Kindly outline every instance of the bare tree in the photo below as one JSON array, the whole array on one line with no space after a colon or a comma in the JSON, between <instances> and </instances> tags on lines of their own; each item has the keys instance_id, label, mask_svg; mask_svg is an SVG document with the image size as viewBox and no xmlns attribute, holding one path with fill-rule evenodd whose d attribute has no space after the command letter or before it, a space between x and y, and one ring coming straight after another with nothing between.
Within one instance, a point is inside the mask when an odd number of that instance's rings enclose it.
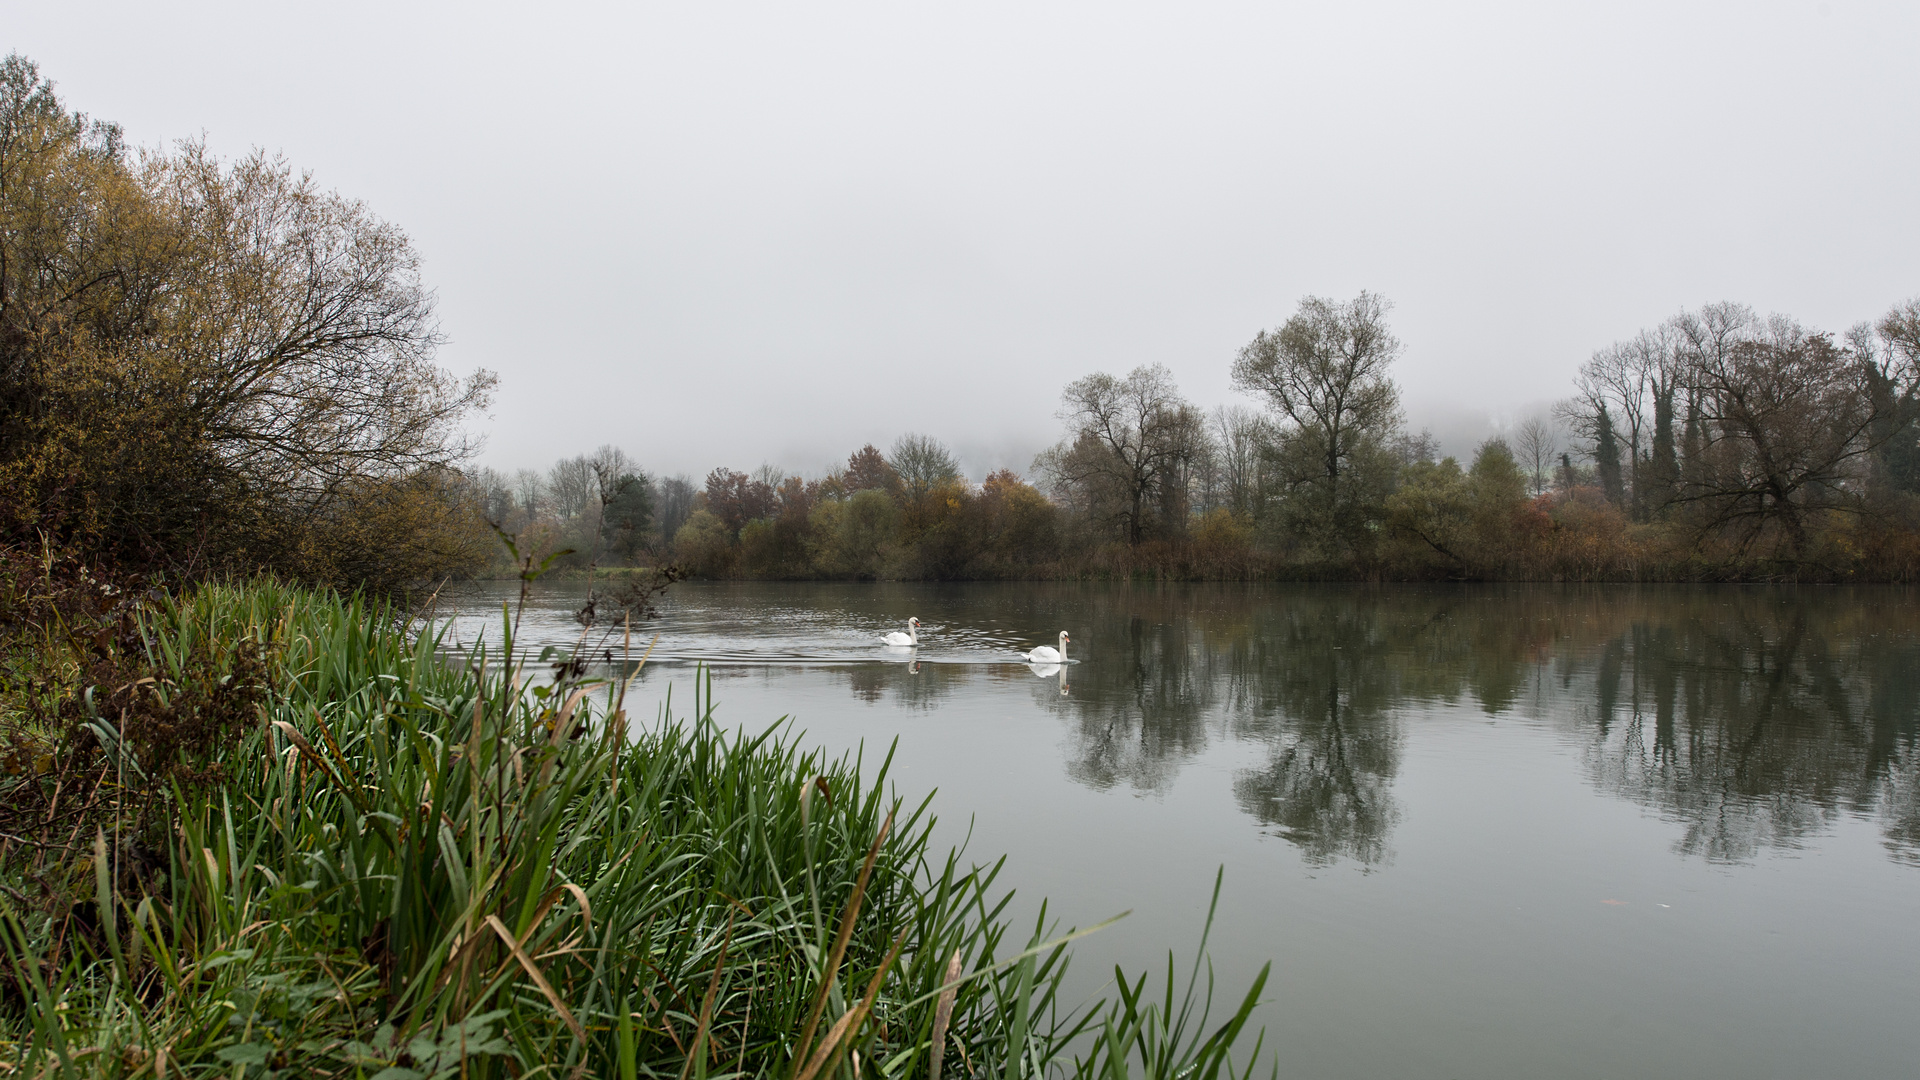
<instances>
[{"instance_id":1,"label":"bare tree","mask_svg":"<svg viewBox=\"0 0 1920 1080\"><path fill-rule=\"evenodd\" d=\"M620 447L603 443L586 460L592 474L594 549L593 557L598 558L603 543L630 559L645 542L653 510L652 481Z\"/></svg>"},{"instance_id":2,"label":"bare tree","mask_svg":"<svg viewBox=\"0 0 1920 1080\"><path fill-rule=\"evenodd\" d=\"M1417 464L1431 464L1440 458L1439 443L1429 428L1423 428L1417 432L1402 430L1387 441L1388 449L1396 464L1402 467Z\"/></svg>"},{"instance_id":3,"label":"bare tree","mask_svg":"<svg viewBox=\"0 0 1920 1080\"><path fill-rule=\"evenodd\" d=\"M585 459L593 477L593 494L603 506L618 498L622 484L621 478L636 471L636 464L620 447L610 444L603 444Z\"/></svg>"},{"instance_id":4,"label":"bare tree","mask_svg":"<svg viewBox=\"0 0 1920 1080\"><path fill-rule=\"evenodd\" d=\"M550 499L545 480L538 471L530 469L520 469L515 472L513 480L513 490L519 508L529 522L537 517Z\"/></svg>"},{"instance_id":5,"label":"bare tree","mask_svg":"<svg viewBox=\"0 0 1920 1080\"><path fill-rule=\"evenodd\" d=\"M1620 483L1605 483L1610 498L1621 500L1639 520L1666 497L1653 489L1672 482L1671 474L1655 482L1651 475L1657 448L1663 456L1660 472L1672 474L1672 403L1681 337L1669 323L1598 350L1580 369L1575 397L1560 408L1560 415L1584 441L1583 451L1595 460L1605 482L1616 467L1623 473Z\"/></svg>"},{"instance_id":6,"label":"bare tree","mask_svg":"<svg viewBox=\"0 0 1920 1080\"><path fill-rule=\"evenodd\" d=\"M432 296L418 280L418 259L400 230L372 218L360 204L318 190L310 176L258 153L227 167L196 143L154 166L150 183L162 189L208 240L182 271L201 288L187 297L203 387L198 400L223 457L235 467L281 478L299 490L318 495L350 476L390 474L441 465L468 452L454 424L468 411L485 405L495 379L487 372L461 383L432 363L441 338L432 314Z\"/></svg>"},{"instance_id":7,"label":"bare tree","mask_svg":"<svg viewBox=\"0 0 1920 1080\"><path fill-rule=\"evenodd\" d=\"M777 491L787 479L787 474L781 468L770 463L764 462L752 472L751 479L755 482L766 485L769 489Z\"/></svg>"},{"instance_id":8,"label":"bare tree","mask_svg":"<svg viewBox=\"0 0 1920 1080\"><path fill-rule=\"evenodd\" d=\"M1064 389L1059 417L1069 425L1069 439L1036 458L1035 470L1051 478L1055 490L1092 517L1116 523L1131 545L1145 538L1157 509L1163 513L1169 501L1182 504L1186 495L1171 491L1204 433L1200 414L1180 396L1168 370L1160 364L1138 367L1123 380L1101 372L1076 380ZM1177 529L1185 522L1173 521L1166 524Z\"/></svg>"},{"instance_id":9,"label":"bare tree","mask_svg":"<svg viewBox=\"0 0 1920 1080\"><path fill-rule=\"evenodd\" d=\"M595 499L596 489L595 471L591 460L583 455L557 461L549 470L547 477L547 489L553 513L562 521L571 521L580 516Z\"/></svg>"},{"instance_id":10,"label":"bare tree","mask_svg":"<svg viewBox=\"0 0 1920 1080\"><path fill-rule=\"evenodd\" d=\"M1659 510L1668 503L1685 508L1702 533L1717 532L1735 538L1743 548L1771 535L1777 554L1796 561L1807 551L1809 515L1827 511L1864 512L1867 487L1908 440L1920 401L1920 332L1903 339L1903 310L1920 330L1920 309L1899 307L1878 327L1857 326L1842 343L1778 315L1762 320L1749 307L1723 303L1684 313L1661 328L1599 353L1583 371L1580 397L1565 413L1588 435L1603 482L1618 474L1618 458L1608 450L1614 415L1626 416L1625 440L1633 453L1636 515ZM1674 432L1682 394L1686 408L1683 462L1677 459ZM1650 405L1651 419L1635 412L1636 402Z\"/></svg>"},{"instance_id":11,"label":"bare tree","mask_svg":"<svg viewBox=\"0 0 1920 1080\"><path fill-rule=\"evenodd\" d=\"M909 499L922 497L937 487L960 478L958 462L942 443L930 436L908 433L897 438L886 458L886 462L899 477Z\"/></svg>"},{"instance_id":12,"label":"bare tree","mask_svg":"<svg viewBox=\"0 0 1920 1080\"><path fill-rule=\"evenodd\" d=\"M1866 372L1877 418L1871 437L1879 449L1874 463L1876 483L1883 489L1912 493L1920 491L1920 298L1897 305L1870 331L1865 326L1854 330L1855 354L1870 357Z\"/></svg>"},{"instance_id":13,"label":"bare tree","mask_svg":"<svg viewBox=\"0 0 1920 1080\"><path fill-rule=\"evenodd\" d=\"M1778 315L1722 349L1704 349L1690 357L1689 381L1700 401L1706 432L1708 465L1681 495L1684 500L1708 508L1710 525L1749 524L1742 542L1751 542L1769 523L1779 528L1781 549L1789 558L1798 558L1806 546L1805 516L1814 509L1845 507L1849 482L1861 478L1864 457L1874 450L1875 403L1866 385L1867 360L1834 343L1829 335L1809 331Z\"/></svg>"},{"instance_id":14,"label":"bare tree","mask_svg":"<svg viewBox=\"0 0 1920 1080\"><path fill-rule=\"evenodd\" d=\"M1258 510L1262 492L1262 461L1274 437L1270 425L1260 413L1244 406L1218 406L1211 417L1212 439L1216 447L1215 462L1221 492L1218 502L1237 514L1251 518Z\"/></svg>"},{"instance_id":15,"label":"bare tree","mask_svg":"<svg viewBox=\"0 0 1920 1080\"><path fill-rule=\"evenodd\" d=\"M479 501L480 512L487 521L498 524L507 521L517 508L517 502L510 477L492 468L483 467L465 470L464 474L472 491Z\"/></svg>"},{"instance_id":16,"label":"bare tree","mask_svg":"<svg viewBox=\"0 0 1920 1080\"><path fill-rule=\"evenodd\" d=\"M697 490L689 477L682 474L660 480L657 517L662 543L671 543L674 536L692 513L694 497Z\"/></svg>"},{"instance_id":17,"label":"bare tree","mask_svg":"<svg viewBox=\"0 0 1920 1080\"><path fill-rule=\"evenodd\" d=\"M1537 496L1545 491L1549 483L1548 478L1560 449L1558 433L1552 424L1540 417L1530 417L1515 428L1513 446L1517 460L1527 472L1532 484L1533 493Z\"/></svg>"}]
</instances>

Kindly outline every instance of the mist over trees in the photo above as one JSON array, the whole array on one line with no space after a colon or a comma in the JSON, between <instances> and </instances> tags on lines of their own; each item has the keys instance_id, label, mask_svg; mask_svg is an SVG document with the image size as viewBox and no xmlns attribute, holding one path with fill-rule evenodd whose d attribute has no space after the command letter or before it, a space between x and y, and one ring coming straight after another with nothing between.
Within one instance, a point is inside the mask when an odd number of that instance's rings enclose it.
<instances>
[{"instance_id":1,"label":"mist over trees","mask_svg":"<svg viewBox=\"0 0 1920 1080\"><path fill-rule=\"evenodd\" d=\"M1913 580L1920 576L1920 299L1837 334L1729 302L1683 312L1592 353L1552 416L1524 417L1458 461L1406 426L1392 369L1403 350L1385 297L1303 298L1278 326L1259 330L1225 363L1240 399L1208 410L1187 399L1164 364L1080 374L1060 390L1060 437L1027 470L970 478L940 439L912 431L809 476L721 465L702 478L656 475L616 443L513 474L474 467L462 423L487 403L495 380L483 370L460 379L439 366L434 299L406 234L282 160L258 152L224 162L198 143L134 151L115 127L68 110L30 62L13 55L0 62L0 542L61 542L157 574L278 573L292 578L386 589L504 568L503 532L522 551L578 568L672 564L706 576L849 579L1097 577L1407 579Z\"/></svg>"},{"instance_id":2,"label":"mist over trees","mask_svg":"<svg viewBox=\"0 0 1920 1080\"><path fill-rule=\"evenodd\" d=\"M1558 410L1589 457L1607 502L1636 524L1666 526L1659 532L1699 553L1777 567L1840 566L1867 549L1911 559L1920 476L1914 468L1920 420L1920 302L1908 301L1873 324L1860 324L1838 339L1781 315L1762 317L1744 305L1723 303L1680 314L1630 340L1598 351L1582 369L1577 393Z\"/></svg>"},{"instance_id":3,"label":"mist over trees","mask_svg":"<svg viewBox=\"0 0 1920 1080\"><path fill-rule=\"evenodd\" d=\"M939 439L910 432L885 452L867 444L821 475L803 479L774 468L713 470L698 487L685 477L654 480L611 447L554 465L529 502L533 474L475 474L489 506L545 509L504 527L545 529L549 547L572 546L572 562L671 561L709 577L950 578L1067 576L1630 579L1912 579L1920 561L1920 302L1909 302L1838 337L1732 304L1711 305L1595 351L1552 416L1526 416L1463 460L1439 456L1431 435L1406 429L1391 366L1402 352L1385 298L1364 292L1347 302L1307 296L1278 328L1259 331L1231 362L1232 381L1246 401L1205 412L1185 397L1164 365L1087 374L1064 385L1060 400L1061 440L1035 458L1030 481L1005 470L973 483ZM627 485L610 500L605 476Z\"/></svg>"}]
</instances>

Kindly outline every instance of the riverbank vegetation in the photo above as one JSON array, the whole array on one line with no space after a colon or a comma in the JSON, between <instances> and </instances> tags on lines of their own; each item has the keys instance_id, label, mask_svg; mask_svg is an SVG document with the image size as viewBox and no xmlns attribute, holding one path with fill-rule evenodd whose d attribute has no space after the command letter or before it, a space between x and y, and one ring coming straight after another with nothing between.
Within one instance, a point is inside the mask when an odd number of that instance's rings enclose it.
<instances>
[{"instance_id":1,"label":"riverbank vegetation","mask_svg":"<svg viewBox=\"0 0 1920 1080\"><path fill-rule=\"evenodd\" d=\"M564 572L671 565L703 577L872 579L1199 578L1642 580L1915 580L1920 574L1920 299L1838 335L1727 303L1686 312L1594 354L1554 415L1529 418L1456 460L1406 424L1392 369L1401 352L1384 298L1304 299L1280 326L1260 331L1228 363L1242 402L1206 411L1185 398L1164 366L1085 374L1061 390L1061 438L1026 468L970 478L939 440L913 433L809 477L721 466L702 478L654 476L617 444L511 475L476 466L463 423L490 400L494 376L441 368L433 299L405 233L273 156L221 162L198 143L135 151L115 127L66 110L33 65L14 55L0 64L0 540L86 550L117 567L182 580L265 571L295 580L396 592L458 576L519 572L494 533Z\"/></svg>"},{"instance_id":2,"label":"riverbank vegetation","mask_svg":"<svg viewBox=\"0 0 1920 1080\"><path fill-rule=\"evenodd\" d=\"M1013 927L999 866L935 847L932 803L903 803L889 788L889 762L810 752L784 723L728 731L697 691L690 708L629 717L622 678L593 676L569 655L517 655L508 614L492 651L450 656L436 630L371 597L479 569L503 546L532 579L553 553L501 542L460 425L491 393L488 372L457 378L438 366L433 300L405 234L272 156L221 162L201 144L133 151L115 127L67 110L31 63L12 55L0 62L0 1073L33 1077L346 1077L397 1080L500 1077L927 1076L1247 1077L1263 1058L1241 1038L1266 976L1220 1008L1199 958L1157 982L1116 972L1109 996L1076 1006L1060 998L1074 931ZM616 455L576 473L594 495L592 561L640 560L653 504ZM608 594L637 616L675 575L661 571ZM739 517L728 542L763 523L715 497L697 511ZM598 640L580 655L625 653L626 638Z\"/></svg>"},{"instance_id":3,"label":"riverbank vegetation","mask_svg":"<svg viewBox=\"0 0 1920 1080\"><path fill-rule=\"evenodd\" d=\"M494 378L484 370L459 379L438 366L434 301L406 235L359 203L327 191L283 160L259 152L229 163L192 141L168 150L130 148L117 127L67 110L31 62L13 54L0 61L0 539L51 540L131 569L188 577L266 570L308 580L392 587L483 566L495 541L473 508L460 467L471 449L460 423L488 400Z\"/></svg>"},{"instance_id":4,"label":"riverbank vegetation","mask_svg":"<svg viewBox=\"0 0 1920 1080\"><path fill-rule=\"evenodd\" d=\"M684 477L653 481L614 446L558 464L547 474L470 474L489 515L547 549L570 549L576 563L666 559L710 577L975 579L1071 577L1616 580L1916 580L1920 575L1920 299L1838 337L1734 304L1708 305L1598 352L1580 370L1575 396L1479 446L1468 462L1440 456L1430 435L1406 430L1390 368L1400 351L1381 298L1364 293L1347 303L1308 298L1282 327L1258 333L1232 364L1233 382L1260 406L1201 410L1182 397L1166 368L1148 365L1121 376L1097 372L1067 384L1060 399L1064 439L1034 459L1031 482L1005 469L972 484L939 441L905 435L886 453L866 445L821 478L715 469L698 488Z\"/></svg>"},{"instance_id":5,"label":"riverbank vegetation","mask_svg":"<svg viewBox=\"0 0 1920 1080\"><path fill-rule=\"evenodd\" d=\"M574 663L509 662L510 646L450 664L432 627L412 633L390 609L266 582L150 597L63 560L11 553L0 578L0 625L6 658L0 719L0 1070L29 1077L567 1077L1048 1075L1246 1077L1259 1059L1258 1039L1240 1040L1261 983L1207 1016L1213 988L1169 971L1159 983L1121 975L1108 998L1077 1009L1060 997L1069 937L1046 923L1012 927L998 870L934 846L932 803L904 803L888 789L888 762L806 752L786 727L726 731L697 690L688 710L629 717L620 679L591 679Z\"/></svg>"}]
</instances>

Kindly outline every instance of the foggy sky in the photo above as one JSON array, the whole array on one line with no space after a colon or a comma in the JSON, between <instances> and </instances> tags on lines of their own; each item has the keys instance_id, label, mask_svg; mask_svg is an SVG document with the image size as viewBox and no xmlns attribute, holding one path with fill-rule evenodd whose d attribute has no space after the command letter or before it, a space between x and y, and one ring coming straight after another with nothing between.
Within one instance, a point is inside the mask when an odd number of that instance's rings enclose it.
<instances>
[{"instance_id":1,"label":"foggy sky","mask_svg":"<svg viewBox=\"0 0 1920 1080\"><path fill-rule=\"evenodd\" d=\"M1430 425L1453 452L1568 393L1574 368L1594 350L1686 307L1733 298L1837 332L1919 292L1920 4L1642 4L830 4L530 5L87 3L8 5L0 45L39 62L67 101L151 146L202 133L223 154L269 148L410 232L439 297L448 367L500 373L482 462L511 470L617 442L656 473L776 464L809 474L910 429L947 441L975 479L1057 440L1059 388L1080 374L1164 362L1196 404L1236 403L1227 364L1254 332L1283 322L1303 295L1385 294L1407 351L1396 372L1413 426Z\"/></svg>"}]
</instances>

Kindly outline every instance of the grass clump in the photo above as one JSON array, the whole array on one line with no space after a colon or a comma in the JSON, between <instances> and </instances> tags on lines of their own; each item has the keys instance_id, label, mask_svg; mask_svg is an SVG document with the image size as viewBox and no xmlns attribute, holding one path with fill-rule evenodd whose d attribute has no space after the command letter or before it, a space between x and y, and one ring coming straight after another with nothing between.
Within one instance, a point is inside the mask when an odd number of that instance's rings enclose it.
<instances>
[{"instance_id":1,"label":"grass clump","mask_svg":"<svg viewBox=\"0 0 1920 1080\"><path fill-rule=\"evenodd\" d=\"M1050 939L1045 912L1024 935L1009 926L999 863L979 867L931 845L931 804L904 804L887 792L888 764L803 751L784 725L758 734L722 730L700 692L684 717L667 705L644 725L626 716L622 683L589 678L577 664L512 662L512 650L450 663L436 632L411 632L379 607L325 593L256 582L154 601L139 614L137 685L80 692L86 722L50 731L10 711L5 734L54 740L54 768L0 776L0 797L58 806L60 777L90 776L86 815L2 839L6 888L0 894L0 1072L37 1077L353 1077L374 1080L510 1077L1000 1077L1083 1076L1246 1077L1259 1053L1232 1055L1266 975L1216 1024L1195 968L1179 994L1170 960L1163 994L1117 972L1117 995L1074 1009L1059 999L1071 934ZM141 717L165 717L200 741L135 736Z\"/></svg>"}]
</instances>

